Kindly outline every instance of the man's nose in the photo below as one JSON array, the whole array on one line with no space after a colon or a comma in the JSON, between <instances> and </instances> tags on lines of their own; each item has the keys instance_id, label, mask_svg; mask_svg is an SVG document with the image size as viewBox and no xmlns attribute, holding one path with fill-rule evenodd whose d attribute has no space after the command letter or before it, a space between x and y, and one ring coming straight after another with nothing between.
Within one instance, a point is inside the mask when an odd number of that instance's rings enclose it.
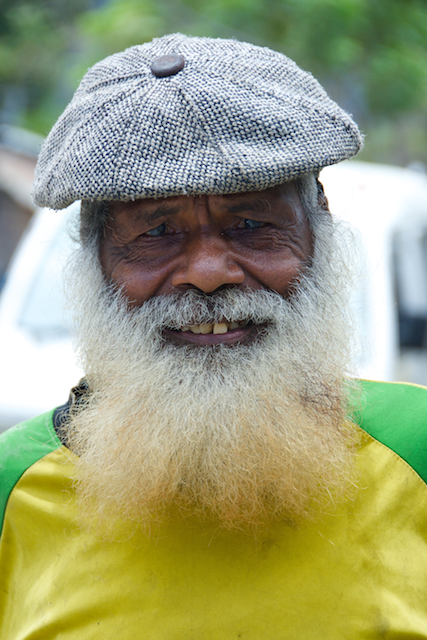
<instances>
[{"instance_id":1,"label":"man's nose","mask_svg":"<svg viewBox=\"0 0 427 640\"><path fill-rule=\"evenodd\" d=\"M206 293L211 293L224 285L240 285L244 283L245 273L236 260L236 257L230 247L228 239L217 229L210 229L202 232L200 231L188 239L185 247L180 257L180 263L172 276L172 283L174 287L194 287Z\"/></svg>"}]
</instances>

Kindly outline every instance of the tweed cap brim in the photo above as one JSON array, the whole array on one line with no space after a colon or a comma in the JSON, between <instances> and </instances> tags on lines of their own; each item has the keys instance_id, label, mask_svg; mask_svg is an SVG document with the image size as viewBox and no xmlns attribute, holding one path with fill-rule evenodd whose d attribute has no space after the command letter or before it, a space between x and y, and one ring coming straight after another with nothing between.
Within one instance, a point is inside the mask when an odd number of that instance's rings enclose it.
<instances>
[{"instance_id":1,"label":"tweed cap brim","mask_svg":"<svg viewBox=\"0 0 427 640\"><path fill-rule=\"evenodd\" d=\"M53 128L43 146L37 164L33 194L36 205L60 209L79 199L122 200L180 195L223 194L262 190L354 156L362 146L362 137L353 119L333 101L315 79L284 55L268 49L232 40L196 38L173 34L109 57L89 69L72 100ZM159 56L178 54L185 59L184 68L174 75L156 78L150 67Z\"/></svg>"}]
</instances>

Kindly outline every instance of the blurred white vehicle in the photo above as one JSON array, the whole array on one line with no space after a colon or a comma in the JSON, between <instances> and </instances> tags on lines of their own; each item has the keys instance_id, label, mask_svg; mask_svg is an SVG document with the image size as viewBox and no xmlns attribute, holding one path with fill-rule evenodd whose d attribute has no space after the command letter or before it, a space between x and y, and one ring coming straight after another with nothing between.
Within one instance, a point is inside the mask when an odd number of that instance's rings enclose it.
<instances>
[{"instance_id":1,"label":"blurred white vehicle","mask_svg":"<svg viewBox=\"0 0 427 640\"><path fill-rule=\"evenodd\" d=\"M360 341L355 373L362 378L409 381L427 385L427 175L422 171L351 161L323 169L320 176L333 214L348 223L354 230L363 265L363 273L357 280L352 304L358 327L357 333Z\"/></svg>"},{"instance_id":2,"label":"blurred white vehicle","mask_svg":"<svg viewBox=\"0 0 427 640\"><path fill-rule=\"evenodd\" d=\"M69 232L71 220L79 209L79 202L65 210L57 211L46 209L36 212L12 259L5 284L0 297L0 430L64 403L68 397L69 389L78 382L82 374L75 362L70 333L64 313L63 285L61 275L63 266L74 247Z\"/></svg>"},{"instance_id":3,"label":"blurred white vehicle","mask_svg":"<svg viewBox=\"0 0 427 640\"><path fill-rule=\"evenodd\" d=\"M324 185L332 213L353 226L365 271L357 281L352 304L360 341L356 373L363 377L388 380L405 379L421 383L427 383L426 331L427 309L427 176L412 170L350 161L323 170L320 178ZM68 235L69 222L78 212L79 202L63 211L42 210L37 212L11 262L5 286L0 297L0 430L66 402L70 388L83 376L76 363L71 342L71 335L64 317L61 270L74 246Z\"/></svg>"}]
</instances>

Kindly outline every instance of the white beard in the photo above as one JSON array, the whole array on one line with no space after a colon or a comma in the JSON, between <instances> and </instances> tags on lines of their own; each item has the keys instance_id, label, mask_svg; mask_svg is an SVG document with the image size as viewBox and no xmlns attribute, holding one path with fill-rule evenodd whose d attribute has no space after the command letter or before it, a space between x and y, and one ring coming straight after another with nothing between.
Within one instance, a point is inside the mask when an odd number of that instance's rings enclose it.
<instances>
[{"instance_id":1,"label":"white beard","mask_svg":"<svg viewBox=\"0 0 427 640\"><path fill-rule=\"evenodd\" d=\"M177 509L187 514L210 518L227 528L256 527L278 519L292 520L313 515L325 501L344 495L352 480L355 432L348 418L348 383L344 382L348 358L348 331L346 319L346 270L337 247L333 222L321 213L315 229L316 247L313 265L301 276L288 300L271 291L240 291L235 288L208 296L189 290L185 295L153 297L139 308L130 309L125 298L106 284L95 251L81 249L70 278L72 300L78 311L78 343L91 394L66 426L70 448L78 454L76 490L84 517L113 523L119 516L146 527ZM182 347L162 338L163 328L178 329L185 325L222 321L248 321L265 327L251 344Z\"/></svg>"}]
</instances>

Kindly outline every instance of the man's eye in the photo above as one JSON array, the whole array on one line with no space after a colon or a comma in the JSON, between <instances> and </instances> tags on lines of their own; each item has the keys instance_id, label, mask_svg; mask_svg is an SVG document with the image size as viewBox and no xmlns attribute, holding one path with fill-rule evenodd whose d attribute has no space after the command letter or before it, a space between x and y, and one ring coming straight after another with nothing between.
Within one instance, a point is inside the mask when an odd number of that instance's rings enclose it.
<instances>
[{"instance_id":1,"label":"man's eye","mask_svg":"<svg viewBox=\"0 0 427 640\"><path fill-rule=\"evenodd\" d=\"M263 222L250 219L243 219L243 224L245 229L257 229L263 226L264 224Z\"/></svg>"},{"instance_id":2,"label":"man's eye","mask_svg":"<svg viewBox=\"0 0 427 640\"><path fill-rule=\"evenodd\" d=\"M166 229L166 224L164 223L157 227L146 232L146 235L153 237L156 237L161 236L165 233Z\"/></svg>"}]
</instances>

